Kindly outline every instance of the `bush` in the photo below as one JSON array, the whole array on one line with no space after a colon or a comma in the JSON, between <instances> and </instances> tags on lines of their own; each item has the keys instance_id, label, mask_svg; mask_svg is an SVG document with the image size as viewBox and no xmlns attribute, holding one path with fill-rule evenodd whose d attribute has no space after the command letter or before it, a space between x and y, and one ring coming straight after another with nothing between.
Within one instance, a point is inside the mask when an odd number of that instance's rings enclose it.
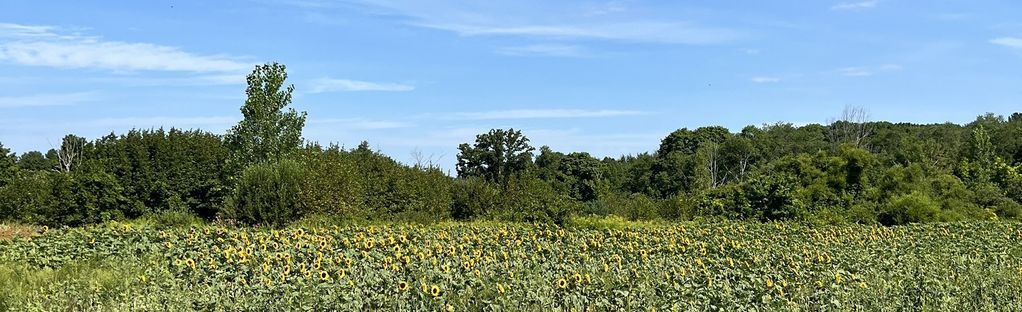
<instances>
[{"instance_id":1,"label":"bush","mask_svg":"<svg viewBox=\"0 0 1022 312\"><path fill-rule=\"evenodd\" d=\"M301 198L302 187L305 182L305 171L301 165L295 161L289 160L282 160L277 162L261 163L250 166L244 170L233 193L223 211L224 217L250 224L261 224L273 226L281 226L299 219L307 212Z\"/></svg>"},{"instance_id":2,"label":"bush","mask_svg":"<svg viewBox=\"0 0 1022 312\"><path fill-rule=\"evenodd\" d=\"M723 216L730 219L758 219L764 221L802 219L808 217L808 210L798 195L799 187L793 177L783 175L759 175L751 177L746 181L736 185L729 185L707 192L699 203L698 210L703 216Z\"/></svg>"},{"instance_id":3,"label":"bush","mask_svg":"<svg viewBox=\"0 0 1022 312\"><path fill-rule=\"evenodd\" d=\"M387 199L379 202L386 204L381 207L373 207L378 218L398 221L431 222L439 221L446 219L452 204L451 185L450 179L437 169L432 169L398 167L387 179L387 192L378 195Z\"/></svg>"},{"instance_id":4,"label":"bush","mask_svg":"<svg viewBox=\"0 0 1022 312\"><path fill-rule=\"evenodd\" d=\"M335 216L340 218L359 219L367 218L369 211L364 202L365 192L366 174L361 174L353 158L346 152L333 148L321 152L315 149L307 150L306 158L304 163L307 169L307 177L305 185L302 190L302 201L312 213Z\"/></svg>"},{"instance_id":5,"label":"bush","mask_svg":"<svg viewBox=\"0 0 1022 312\"><path fill-rule=\"evenodd\" d=\"M51 180L48 175L57 173L31 172L12 180L9 184L0 188L0 220L34 224L49 224L49 216L46 212L56 205L52 192Z\"/></svg>"},{"instance_id":6,"label":"bush","mask_svg":"<svg viewBox=\"0 0 1022 312\"><path fill-rule=\"evenodd\" d=\"M484 215L495 206L501 205L501 192L494 184L488 183L480 177L469 177L455 180L452 186L452 202L450 216L455 219L460 220L468 220L477 218Z\"/></svg>"},{"instance_id":7,"label":"bush","mask_svg":"<svg viewBox=\"0 0 1022 312\"><path fill-rule=\"evenodd\" d=\"M492 183L476 178L466 178L455 181L453 189L453 202L451 206L451 215L458 219L485 219L518 222L542 222L562 224L572 215L581 210L581 204L564 194L559 194L546 182L533 178L512 178L503 184Z\"/></svg>"},{"instance_id":8,"label":"bush","mask_svg":"<svg viewBox=\"0 0 1022 312\"><path fill-rule=\"evenodd\" d=\"M916 191L909 194L897 196L893 198L879 217L879 221L886 225L898 225L911 223L935 221L941 212L938 203L933 200L926 194Z\"/></svg>"},{"instance_id":9,"label":"bush","mask_svg":"<svg viewBox=\"0 0 1022 312\"><path fill-rule=\"evenodd\" d=\"M141 216L144 208L124 197L122 187L112 175L90 166L74 172L67 173L53 172L30 172L16 178L8 185L0 189L0 211L3 215L1 219L33 224L78 226Z\"/></svg>"},{"instance_id":10,"label":"bush","mask_svg":"<svg viewBox=\"0 0 1022 312\"><path fill-rule=\"evenodd\" d=\"M616 193L610 193L603 196L597 200L588 202L584 205L583 214L589 215L606 216L610 215L624 217L630 220L647 220L658 219L662 217L661 210L661 202L656 201L641 193L626 194Z\"/></svg>"},{"instance_id":11,"label":"bush","mask_svg":"<svg viewBox=\"0 0 1022 312\"><path fill-rule=\"evenodd\" d=\"M508 221L543 222L562 224L567 218L580 210L580 203L563 194L558 194L549 184L537 179L521 178L510 179L505 188L502 201L506 206L499 210L491 210L489 214L492 218Z\"/></svg>"},{"instance_id":12,"label":"bush","mask_svg":"<svg viewBox=\"0 0 1022 312\"><path fill-rule=\"evenodd\" d=\"M156 213L151 216L150 217L156 227L161 228L186 227L194 225L200 225L205 223L205 220L190 211L182 209L175 209Z\"/></svg>"},{"instance_id":13,"label":"bush","mask_svg":"<svg viewBox=\"0 0 1022 312\"><path fill-rule=\"evenodd\" d=\"M1004 198L997 203L994 207L993 210L999 217L1012 220L1017 220L1022 219L1022 205L1012 199Z\"/></svg>"}]
</instances>

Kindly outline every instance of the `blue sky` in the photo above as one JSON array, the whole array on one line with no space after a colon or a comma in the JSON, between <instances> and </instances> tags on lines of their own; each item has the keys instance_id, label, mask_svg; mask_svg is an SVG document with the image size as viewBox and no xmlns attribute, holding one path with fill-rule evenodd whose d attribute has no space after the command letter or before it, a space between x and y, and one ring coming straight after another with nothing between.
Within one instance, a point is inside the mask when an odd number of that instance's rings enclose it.
<instances>
[{"instance_id":1,"label":"blue sky","mask_svg":"<svg viewBox=\"0 0 1022 312\"><path fill-rule=\"evenodd\" d=\"M416 151L452 170L458 145L491 128L520 127L537 147L546 144L560 151L588 151L599 157L655 150L661 138L676 128L721 125L737 130L746 125L778 122L821 123L840 114L844 106L865 106L875 120L922 122L967 122L983 112L1006 114L1022 109L1022 6L1015 1L888 0L808 1L461 1L363 0L133 1L4 1L0 8L0 142L18 152L53 148L67 132L92 138L133 128L167 127L198 128L221 133L241 118L238 109L244 100L244 75L256 64L274 60L286 64L296 91L293 107L309 112L305 138L353 147L363 140L401 161L410 163Z\"/></svg>"}]
</instances>

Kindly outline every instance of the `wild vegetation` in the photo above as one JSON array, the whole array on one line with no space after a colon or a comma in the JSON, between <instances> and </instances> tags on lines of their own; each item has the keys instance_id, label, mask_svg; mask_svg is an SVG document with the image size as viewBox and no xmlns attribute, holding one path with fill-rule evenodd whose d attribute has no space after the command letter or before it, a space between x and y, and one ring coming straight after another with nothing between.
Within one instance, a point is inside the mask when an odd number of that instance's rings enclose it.
<instances>
[{"instance_id":1,"label":"wild vegetation","mask_svg":"<svg viewBox=\"0 0 1022 312\"><path fill-rule=\"evenodd\" d=\"M980 116L970 123L924 125L870 121L864 109L851 107L830 124L748 126L736 133L720 126L680 129L667 135L655 152L600 159L584 152L561 153L543 145L537 150L520 129L494 129L459 147L455 177L431 163L402 164L373 149L366 141L352 149L306 141L301 137L306 114L289 108L292 93L283 64L260 65L249 75L242 121L223 135L198 130L142 129L91 139L68 134L57 149L14 154L0 144L0 223L0 254L0 310L294 310L300 308L354 310L733 310L758 309L833 310L974 310L1021 309L1022 266L1018 220L1022 215L1022 114Z\"/></svg>"}]
</instances>

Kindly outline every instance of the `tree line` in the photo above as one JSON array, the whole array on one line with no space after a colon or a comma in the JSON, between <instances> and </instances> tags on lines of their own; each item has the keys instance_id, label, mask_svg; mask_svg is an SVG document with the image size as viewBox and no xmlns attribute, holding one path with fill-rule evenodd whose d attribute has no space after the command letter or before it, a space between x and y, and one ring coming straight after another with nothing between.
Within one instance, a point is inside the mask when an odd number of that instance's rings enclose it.
<instances>
[{"instance_id":1,"label":"tree line","mask_svg":"<svg viewBox=\"0 0 1022 312\"><path fill-rule=\"evenodd\" d=\"M746 127L736 133L720 126L680 129L665 136L656 151L613 158L598 158L584 152L561 153L543 145L537 150L519 129L494 129L458 146L457 176L451 177L432 164L402 164L374 150L365 142L351 149L305 141L301 136L307 114L288 107L294 87L287 84L286 68L276 62L259 66L249 75L241 121L223 135L197 130L138 129L90 140L73 135L64 137L59 148L15 155L0 144L0 221L72 226L143 217L176 219L188 218L280 226L311 215L356 220L391 220L426 222L476 219L558 223L579 215L615 215L637 220L664 219L796 220L819 223L897 224L975 219L1017 219L1022 216L1022 112L1007 117L985 114L966 124L914 124L870 121L865 109L852 107L827 125L779 123Z\"/></svg>"}]
</instances>

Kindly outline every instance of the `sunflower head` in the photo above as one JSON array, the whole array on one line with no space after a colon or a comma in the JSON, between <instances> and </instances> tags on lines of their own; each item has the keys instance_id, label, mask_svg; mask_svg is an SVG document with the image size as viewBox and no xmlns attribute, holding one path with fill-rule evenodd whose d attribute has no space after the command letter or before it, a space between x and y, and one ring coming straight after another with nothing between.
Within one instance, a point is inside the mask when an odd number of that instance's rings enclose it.
<instances>
[{"instance_id":1,"label":"sunflower head","mask_svg":"<svg viewBox=\"0 0 1022 312\"><path fill-rule=\"evenodd\" d=\"M327 281L331 278L330 277L329 273L325 271L321 271L319 274L322 281Z\"/></svg>"},{"instance_id":2,"label":"sunflower head","mask_svg":"<svg viewBox=\"0 0 1022 312\"><path fill-rule=\"evenodd\" d=\"M568 284L566 280L562 278L560 279L558 279L557 284L558 287L562 289L564 289L566 288Z\"/></svg>"},{"instance_id":3,"label":"sunflower head","mask_svg":"<svg viewBox=\"0 0 1022 312\"><path fill-rule=\"evenodd\" d=\"M436 285L434 285L430 287L429 292L432 296L436 297L440 295L440 288Z\"/></svg>"},{"instance_id":4,"label":"sunflower head","mask_svg":"<svg viewBox=\"0 0 1022 312\"><path fill-rule=\"evenodd\" d=\"M409 286L407 282L403 281L400 281L397 285L398 290L403 291L407 290Z\"/></svg>"}]
</instances>

